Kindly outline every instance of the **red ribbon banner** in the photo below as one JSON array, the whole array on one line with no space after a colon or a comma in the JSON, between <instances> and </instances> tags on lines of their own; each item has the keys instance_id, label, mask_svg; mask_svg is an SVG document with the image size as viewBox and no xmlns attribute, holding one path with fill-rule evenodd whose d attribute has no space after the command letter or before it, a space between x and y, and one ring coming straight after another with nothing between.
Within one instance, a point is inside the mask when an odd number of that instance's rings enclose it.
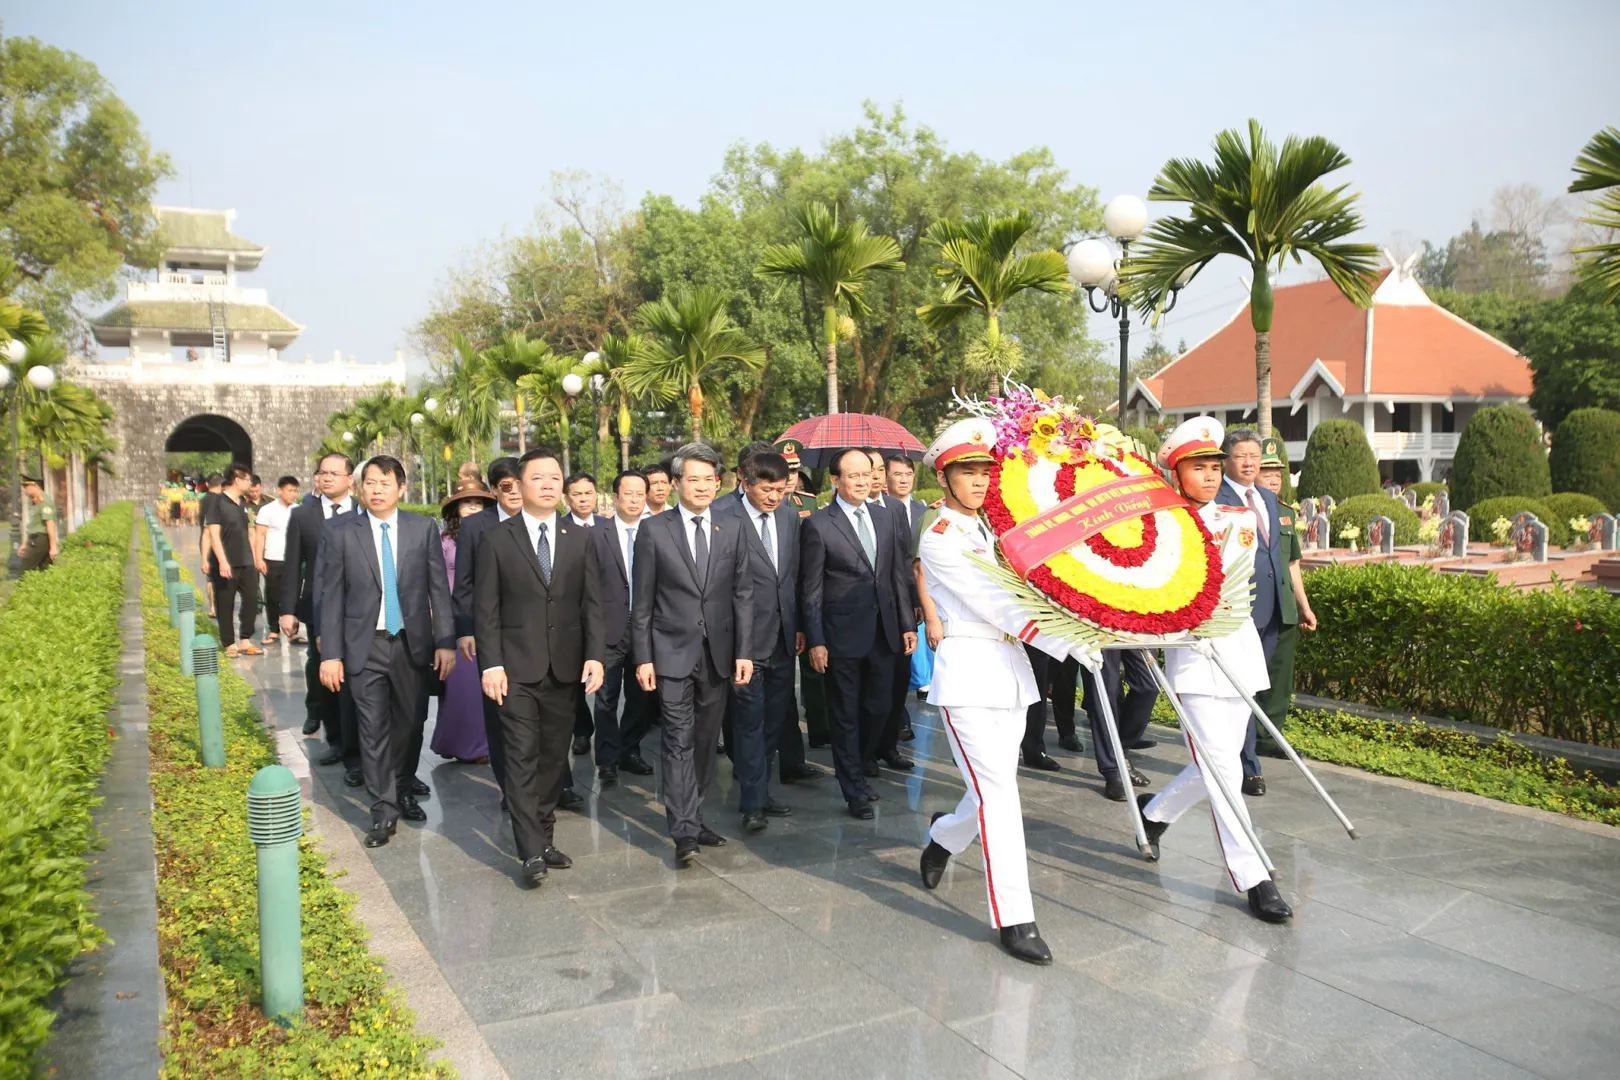
<instances>
[{"instance_id":1,"label":"red ribbon banner","mask_svg":"<svg viewBox=\"0 0 1620 1080\"><path fill-rule=\"evenodd\" d=\"M1022 577L1027 577L1030 570L1056 555L1112 526L1166 509L1187 505L1183 497L1157 475L1137 475L1118 479L1076 494L1049 510L1009 530L1000 537L1001 549L1013 569Z\"/></svg>"}]
</instances>

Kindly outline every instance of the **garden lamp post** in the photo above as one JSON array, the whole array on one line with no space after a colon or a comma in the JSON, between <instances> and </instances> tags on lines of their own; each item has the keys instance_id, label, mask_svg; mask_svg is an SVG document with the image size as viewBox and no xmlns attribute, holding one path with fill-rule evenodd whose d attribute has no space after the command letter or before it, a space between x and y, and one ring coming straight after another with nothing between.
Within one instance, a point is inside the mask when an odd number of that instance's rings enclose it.
<instances>
[{"instance_id":1,"label":"garden lamp post","mask_svg":"<svg viewBox=\"0 0 1620 1080\"><path fill-rule=\"evenodd\" d=\"M600 428L594 425L595 418L600 415L601 396L606 386L606 379L601 373L595 373L590 378L589 383L593 401L593 475L599 475ZM599 358L597 353L589 353L585 358L587 362L592 361Z\"/></svg>"},{"instance_id":2,"label":"garden lamp post","mask_svg":"<svg viewBox=\"0 0 1620 1080\"><path fill-rule=\"evenodd\" d=\"M426 476L422 475L425 469L425 465L419 444L419 429L426 419L423 413L414 411L410 418L410 436L412 449L416 458L416 469L419 479L419 484L425 498L429 489Z\"/></svg>"},{"instance_id":3,"label":"garden lamp post","mask_svg":"<svg viewBox=\"0 0 1620 1080\"><path fill-rule=\"evenodd\" d=\"M1119 270L1129 255L1129 246L1146 228L1148 215L1145 203L1135 195L1123 194L1112 198L1103 210L1104 227L1118 246L1118 252L1106 241L1096 238L1084 240L1074 246L1067 255L1070 273L1085 290L1088 306L1096 313L1108 313L1118 320L1120 351L1116 421L1122 431L1125 426L1125 410L1128 388L1130 317L1129 302L1118 293ZM1177 279L1163 312L1173 309L1180 290L1195 270L1190 268Z\"/></svg>"},{"instance_id":4,"label":"garden lamp post","mask_svg":"<svg viewBox=\"0 0 1620 1080\"><path fill-rule=\"evenodd\" d=\"M584 389L585 385L584 381L578 373L570 372L561 379L561 387L568 400L568 404L570 412L574 401ZM568 434L570 426L566 414L562 419L559 433L562 437L565 468L565 472L571 470L569 438Z\"/></svg>"},{"instance_id":5,"label":"garden lamp post","mask_svg":"<svg viewBox=\"0 0 1620 1080\"><path fill-rule=\"evenodd\" d=\"M19 542L21 537L23 508L20 478L21 446L21 385L13 385L13 378L9 365L0 365L0 388L9 391L9 406L13 420L11 466L11 489L14 521L12 535L13 544ZM56 372L46 365L36 365L27 371L25 378L29 385L41 392L47 391L56 383ZM21 363L27 356L28 346L24 343L13 338L4 345L5 357L13 363Z\"/></svg>"}]
</instances>

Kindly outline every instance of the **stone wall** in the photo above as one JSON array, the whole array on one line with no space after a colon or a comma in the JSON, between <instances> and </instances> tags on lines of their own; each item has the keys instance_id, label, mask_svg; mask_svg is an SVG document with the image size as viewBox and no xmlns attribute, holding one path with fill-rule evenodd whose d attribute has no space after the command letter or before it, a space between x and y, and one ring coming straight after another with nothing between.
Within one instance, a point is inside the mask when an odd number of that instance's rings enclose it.
<instances>
[{"instance_id":1,"label":"stone wall","mask_svg":"<svg viewBox=\"0 0 1620 1080\"><path fill-rule=\"evenodd\" d=\"M165 443L172 432L188 418L201 414L223 415L239 424L253 441L252 469L272 485L279 474L295 474L307 486L313 472L312 453L327 433L327 417L376 387L310 387L227 385L170 386L81 379L114 407L113 433L119 448L115 461L116 476L102 481L101 502L125 499L148 500L155 496L164 478Z\"/></svg>"}]
</instances>

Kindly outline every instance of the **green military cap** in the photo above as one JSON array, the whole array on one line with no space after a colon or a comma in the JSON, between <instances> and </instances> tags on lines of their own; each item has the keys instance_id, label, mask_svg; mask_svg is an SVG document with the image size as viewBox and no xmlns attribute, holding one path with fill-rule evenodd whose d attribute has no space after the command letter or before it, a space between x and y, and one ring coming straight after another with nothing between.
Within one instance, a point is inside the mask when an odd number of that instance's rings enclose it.
<instances>
[{"instance_id":1,"label":"green military cap","mask_svg":"<svg viewBox=\"0 0 1620 1080\"><path fill-rule=\"evenodd\" d=\"M1267 437L1261 441L1261 468L1270 467L1282 468L1285 463L1282 455L1283 451L1283 441L1275 437Z\"/></svg>"},{"instance_id":2,"label":"green military cap","mask_svg":"<svg viewBox=\"0 0 1620 1080\"><path fill-rule=\"evenodd\" d=\"M38 486L42 486L42 480L38 477L23 472L20 476L20 480L23 485L32 484Z\"/></svg>"},{"instance_id":3,"label":"green military cap","mask_svg":"<svg viewBox=\"0 0 1620 1080\"><path fill-rule=\"evenodd\" d=\"M797 469L801 462L801 456L804 446L800 440L794 439L782 439L773 444L772 449L786 459L790 467Z\"/></svg>"}]
</instances>

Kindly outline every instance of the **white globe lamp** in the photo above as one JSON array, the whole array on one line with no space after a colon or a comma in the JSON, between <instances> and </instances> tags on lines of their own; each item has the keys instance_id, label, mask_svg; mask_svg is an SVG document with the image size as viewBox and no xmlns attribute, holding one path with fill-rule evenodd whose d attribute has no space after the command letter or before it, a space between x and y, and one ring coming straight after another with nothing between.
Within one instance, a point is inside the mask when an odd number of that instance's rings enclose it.
<instances>
[{"instance_id":1,"label":"white globe lamp","mask_svg":"<svg viewBox=\"0 0 1620 1080\"><path fill-rule=\"evenodd\" d=\"M0 389L9 386L12 380L12 375L10 369L4 366L0 366Z\"/></svg>"},{"instance_id":2,"label":"white globe lamp","mask_svg":"<svg viewBox=\"0 0 1620 1080\"><path fill-rule=\"evenodd\" d=\"M20 362L27 355L28 347L23 341L14 338L5 343L4 349L7 358L13 362Z\"/></svg>"},{"instance_id":3,"label":"white globe lamp","mask_svg":"<svg viewBox=\"0 0 1620 1080\"><path fill-rule=\"evenodd\" d=\"M600 359L600 354L594 350L585 354L582 358L581 365L591 365Z\"/></svg>"},{"instance_id":4,"label":"white globe lamp","mask_svg":"<svg viewBox=\"0 0 1620 1080\"><path fill-rule=\"evenodd\" d=\"M30 369L27 374L27 378L31 385L41 391L47 391L56 383L57 379L56 373L50 367L39 365Z\"/></svg>"},{"instance_id":5,"label":"white globe lamp","mask_svg":"<svg viewBox=\"0 0 1620 1080\"><path fill-rule=\"evenodd\" d=\"M591 378L590 383L593 393L600 394L605 388L607 381L603 375L596 373Z\"/></svg>"},{"instance_id":6,"label":"white globe lamp","mask_svg":"<svg viewBox=\"0 0 1620 1080\"><path fill-rule=\"evenodd\" d=\"M356 438L353 432L345 431L341 435L341 441L346 444L353 444Z\"/></svg>"},{"instance_id":7,"label":"white globe lamp","mask_svg":"<svg viewBox=\"0 0 1620 1080\"><path fill-rule=\"evenodd\" d=\"M439 407L439 400L435 397L428 397L423 404L425 409L430 412L436 411Z\"/></svg>"},{"instance_id":8,"label":"white globe lamp","mask_svg":"<svg viewBox=\"0 0 1620 1080\"><path fill-rule=\"evenodd\" d=\"M425 421L425 416L419 412L415 412L410 418L410 422L413 427L420 427Z\"/></svg>"},{"instance_id":9,"label":"white globe lamp","mask_svg":"<svg viewBox=\"0 0 1620 1080\"><path fill-rule=\"evenodd\" d=\"M1098 284L1113 272L1115 256L1110 246L1102 240L1093 238L1081 241L1069 251L1068 264L1071 275L1083 286L1090 287Z\"/></svg>"},{"instance_id":10,"label":"white globe lamp","mask_svg":"<svg viewBox=\"0 0 1620 1080\"><path fill-rule=\"evenodd\" d=\"M1122 194L1111 199L1105 208L1103 215L1104 225L1110 236L1127 241L1136 239L1146 228L1148 217L1146 205L1141 198L1130 194Z\"/></svg>"},{"instance_id":11,"label":"white globe lamp","mask_svg":"<svg viewBox=\"0 0 1620 1080\"><path fill-rule=\"evenodd\" d=\"M571 398L578 396L584 388L584 381L578 374L571 372L563 377L561 384L564 394Z\"/></svg>"}]
</instances>

